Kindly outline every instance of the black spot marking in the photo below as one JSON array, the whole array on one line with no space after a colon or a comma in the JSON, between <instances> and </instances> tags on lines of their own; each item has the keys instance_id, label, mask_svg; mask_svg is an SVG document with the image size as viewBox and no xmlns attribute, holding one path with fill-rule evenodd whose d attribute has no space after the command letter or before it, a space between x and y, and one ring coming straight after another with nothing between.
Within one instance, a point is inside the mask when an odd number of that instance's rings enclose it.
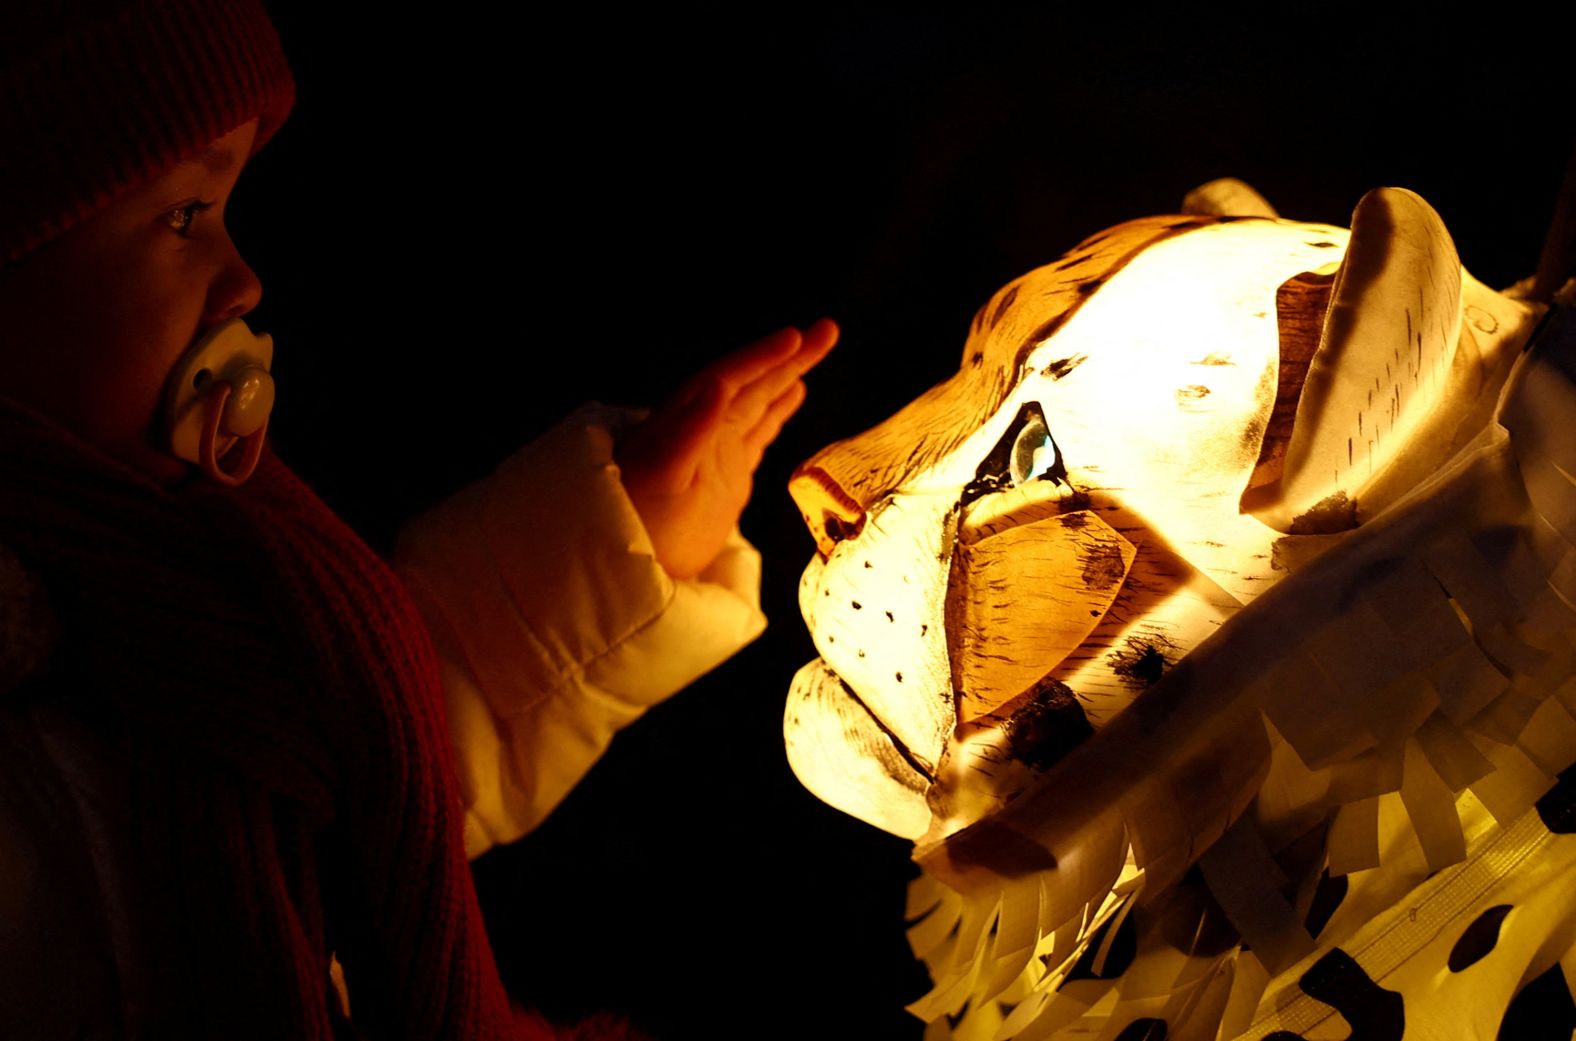
<instances>
[{"instance_id":1,"label":"black spot marking","mask_svg":"<svg viewBox=\"0 0 1576 1041\"><path fill-rule=\"evenodd\" d=\"M1101 278L1094 278L1081 283L1077 287L1077 292L1081 295L1086 296L1091 295L1095 292L1103 285L1105 280Z\"/></svg>"},{"instance_id":2,"label":"black spot marking","mask_svg":"<svg viewBox=\"0 0 1576 1041\"><path fill-rule=\"evenodd\" d=\"M862 610L862 604L857 601L850 601L851 607L855 610Z\"/></svg>"},{"instance_id":3,"label":"black spot marking","mask_svg":"<svg viewBox=\"0 0 1576 1041\"><path fill-rule=\"evenodd\" d=\"M872 563L868 561L863 562L863 567L866 569L873 569Z\"/></svg>"},{"instance_id":4,"label":"black spot marking","mask_svg":"<svg viewBox=\"0 0 1576 1041\"><path fill-rule=\"evenodd\" d=\"M1115 1037L1113 1041L1164 1041L1167 1035L1168 1028L1165 1020L1151 1017L1147 1017L1132 1021Z\"/></svg>"},{"instance_id":5,"label":"black spot marking","mask_svg":"<svg viewBox=\"0 0 1576 1041\"><path fill-rule=\"evenodd\" d=\"M857 649L857 656L862 659L866 657L866 652L862 649Z\"/></svg>"},{"instance_id":6,"label":"black spot marking","mask_svg":"<svg viewBox=\"0 0 1576 1041\"><path fill-rule=\"evenodd\" d=\"M1571 766L1561 773L1555 786L1537 801L1536 809L1545 827L1557 834L1568 834L1576 832L1576 766Z\"/></svg>"},{"instance_id":7,"label":"black spot marking","mask_svg":"<svg viewBox=\"0 0 1576 1041\"><path fill-rule=\"evenodd\" d=\"M1134 689L1140 690L1145 689L1159 681L1167 668L1174 663L1175 648L1158 636L1143 637L1129 636L1126 641L1126 649L1115 651L1109 656L1113 672ZM1167 657L1167 651L1172 652L1172 657Z\"/></svg>"},{"instance_id":8,"label":"black spot marking","mask_svg":"<svg viewBox=\"0 0 1576 1041\"><path fill-rule=\"evenodd\" d=\"M920 628L920 634L923 638L928 632L928 624L922 624Z\"/></svg>"},{"instance_id":9,"label":"black spot marking","mask_svg":"<svg viewBox=\"0 0 1576 1041\"><path fill-rule=\"evenodd\" d=\"M1337 244L1333 242L1320 240L1322 241L1312 241L1305 243L1308 245L1315 248L1337 248Z\"/></svg>"},{"instance_id":10,"label":"black spot marking","mask_svg":"<svg viewBox=\"0 0 1576 1041\"><path fill-rule=\"evenodd\" d=\"M1568 1041L1576 1029L1576 1006L1560 966L1557 962L1548 970L1521 989L1511 1001L1505 1012L1497 1037L1502 1041Z\"/></svg>"},{"instance_id":11,"label":"black spot marking","mask_svg":"<svg viewBox=\"0 0 1576 1041\"><path fill-rule=\"evenodd\" d=\"M1094 732L1072 689L1060 681L1047 675L1028 691L1023 705L1011 714L1003 728L1010 755L1015 759L1037 769L1045 769L1057 762Z\"/></svg>"},{"instance_id":12,"label":"black spot marking","mask_svg":"<svg viewBox=\"0 0 1576 1041\"><path fill-rule=\"evenodd\" d=\"M831 635L829 634L827 638L829 644L835 643L835 635Z\"/></svg>"},{"instance_id":13,"label":"black spot marking","mask_svg":"<svg viewBox=\"0 0 1576 1041\"><path fill-rule=\"evenodd\" d=\"M1211 393L1210 388L1203 385L1187 385L1178 388L1175 392L1175 396L1178 403L1183 405L1203 400Z\"/></svg>"},{"instance_id":14,"label":"black spot marking","mask_svg":"<svg viewBox=\"0 0 1576 1041\"><path fill-rule=\"evenodd\" d=\"M1309 935L1316 938L1323 929L1345 898L1349 890L1349 880L1345 875L1331 877L1326 869L1321 877L1314 894L1305 923Z\"/></svg>"},{"instance_id":15,"label":"black spot marking","mask_svg":"<svg viewBox=\"0 0 1576 1041\"><path fill-rule=\"evenodd\" d=\"M977 351L970 356L970 364L974 367L978 367L982 364L983 358L983 352Z\"/></svg>"},{"instance_id":16,"label":"black spot marking","mask_svg":"<svg viewBox=\"0 0 1576 1041\"><path fill-rule=\"evenodd\" d=\"M900 671L895 673L896 682L901 683L903 682L903 675Z\"/></svg>"},{"instance_id":17,"label":"black spot marking","mask_svg":"<svg viewBox=\"0 0 1576 1041\"><path fill-rule=\"evenodd\" d=\"M1084 263L1092 259L1092 254L1084 254L1063 261L1054 266L1054 270L1063 271Z\"/></svg>"},{"instance_id":18,"label":"black spot marking","mask_svg":"<svg viewBox=\"0 0 1576 1041\"><path fill-rule=\"evenodd\" d=\"M1042 369L1042 375L1054 380L1059 380L1067 375L1087 359L1087 354L1077 354L1051 362Z\"/></svg>"},{"instance_id":19,"label":"black spot marking","mask_svg":"<svg viewBox=\"0 0 1576 1041\"><path fill-rule=\"evenodd\" d=\"M1105 980L1117 978L1129 968L1136 954L1136 926L1133 914L1127 914L1111 941L1105 960L1099 972L1095 972L1095 962L1115 918L1109 919L1090 938L1088 944L1063 982L1082 979L1089 980Z\"/></svg>"},{"instance_id":20,"label":"black spot marking","mask_svg":"<svg viewBox=\"0 0 1576 1041\"><path fill-rule=\"evenodd\" d=\"M1451 972L1460 972L1487 956L1497 945L1501 924L1512 909L1512 905L1502 904L1489 908L1477 917L1464 931L1452 949L1447 960L1447 965Z\"/></svg>"},{"instance_id":21,"label":"black spot marking","mask_svg":"<svg viewBox=\"0 0 1576 1041\"><path fill-rule=\"evenodd\" d=\"M1212 352L1201 359L1190 364L1214 366L1231 366L1235 364L1228 355Z\"/></svg>"},{"instance_id":22,"label":"black spot marking","mask_svg":"<svg viewBox=\"0 0 1576 1041\"><path fill-rule=\"evenodd\" d=\"M885 615L889 623L896 622L892 611L885 611Z\"/></svg>"},{"instance_id":23,"label":"black spot marking","mask_svg":"<svg viewBox=\"0 0 1576 1041\"><path fill-rule=\"evenodd\" d=\"M1095 545L1084 555L1081 579L1088 590L1105 590L1122 581L1126 574L1126 565L1119 548L1115 543L1107 542ZM1064 523L1070 518L1065 515L1057 519Z\"/></svg>"},{"instance_id":24,"label":"black spot marking","mask_svg":"<svg viewBox=\"0 0 1576 1041\"><path fill-rule=\"evenodd\" d=\"M1345 1041L1402 1041L1405 1025L1404 999L1400 993L1382 988L1372 980L1359 964L1340 948L1335 948L1313 965L1299 980L1300 988L1310 996L1335 1008L1353 1029Z\"/></svg>"}]
</instances>

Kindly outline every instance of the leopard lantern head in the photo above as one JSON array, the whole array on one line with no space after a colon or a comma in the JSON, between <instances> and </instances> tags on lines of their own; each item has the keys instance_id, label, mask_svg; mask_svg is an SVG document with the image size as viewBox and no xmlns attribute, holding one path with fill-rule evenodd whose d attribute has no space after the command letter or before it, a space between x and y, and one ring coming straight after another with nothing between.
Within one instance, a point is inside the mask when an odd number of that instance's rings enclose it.
<instances>
[{"instance_id":1,"label":"leopard lantern head","mask_svg":"<svg viewBox=\"0 0 1576 1041\"><path fill-rule=\"evenodd\" d=\"M1174 216L1135 220L1104 232L999 290L973 319L959 371L874 428L821 450L796 471L789 488L819 549L800 582L801 609L820 656L795 675L784 720L790 762L802 782L824 801L899 836L936 842L1000 809L1071 749L1089 739L1230 618L1284 576L1297 555L1316 551L1400 495L1430 463L1423 442L1451 445L1458 431L1441 427L1439 401L1456 394L1471 412L1490 356L1462 328L1463 309L1492 325L1505 300L1464 275L1439 217L1413 192L1379 188L1360 203L1351 230L1264 217Z\"/></svg>"}]
</instances>

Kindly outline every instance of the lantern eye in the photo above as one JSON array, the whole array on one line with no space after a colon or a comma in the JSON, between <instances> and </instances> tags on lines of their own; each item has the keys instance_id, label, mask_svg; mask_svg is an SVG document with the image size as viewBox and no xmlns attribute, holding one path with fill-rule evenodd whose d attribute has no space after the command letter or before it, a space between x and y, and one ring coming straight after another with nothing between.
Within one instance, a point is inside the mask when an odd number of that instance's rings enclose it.
<instances>
[{"instance_id":1,"label":"lantern eye","mask_svg":"<svg viewBox=\"0 0 1576 1041\"><path fill-rule=\"evenodd\" d=\"M1021 407L1017 417L979 467L974 478L964 490L962 501L966 503L983 495L1021 486L1035 480L1048 479L1058 485L1066 484L1067 472L1059 448L1051 434L1039 402L1028 402Z\"/></svg>"},{"instance_id":2,"label":"lantern eye","mask_svg":"<svg viewBox=\"0 0 1576 1041\"><path fill-rule=\"evenodd\" d=\"M1041 413L1036 409L1018 428L1011 450L1009 462L1011 485L1015 487L1033 480L1049 478L1059 486L1066 474L1059 448L1052 437Z\"/></svg>"}]
</instances>

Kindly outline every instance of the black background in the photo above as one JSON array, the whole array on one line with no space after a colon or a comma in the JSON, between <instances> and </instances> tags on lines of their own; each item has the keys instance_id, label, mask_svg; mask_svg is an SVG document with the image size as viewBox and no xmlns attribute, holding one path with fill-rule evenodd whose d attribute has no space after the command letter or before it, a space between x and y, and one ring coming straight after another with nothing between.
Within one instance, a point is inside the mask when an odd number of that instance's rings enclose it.
<instances>
[{"instance_id":1,"label":"black background","mask_svg":"<svg viewBox=\"0 0 1576 1041\"><path fill-rule=\"evenodd\" d=\"M927 988L902 939L907 845L819 804L793 780L781 747L781 707L792 672L813 654L793 600L798 573L814 549L783 489L791 467L823 444L866 428L951 371L972 313L997 286L1121 219L1175 210L1187 189L1227 173L1249 180L1288 217L1342 224L1365 189L1386 184L1416 189L1445 217L1468 269L1493 286L1531 274L1571 140L1570 52L1545 25L1386 17L1309 6L1271 26L1261 13L1148 13L1075 7L940 14L613 10L502 16L470 2L429 5L416 16L274 1L270 5L299 81L297 107L278 137L254 159L232 204L231 229L266 287L252 327L275 333L280 400L273 429L279 452L380 549L406 518L480 475L585 399L651 404L706 361L782 325L836 316L843 343L810 379L810 399L765 460L742 528L764 553L768 633L741 655L621 735L603 762L540 831L475 866L500 966L515 997L559 1017L617 1008L660 1038L919 1038L921 1025L901 1009Z\"/></svg>"}]
</instances>

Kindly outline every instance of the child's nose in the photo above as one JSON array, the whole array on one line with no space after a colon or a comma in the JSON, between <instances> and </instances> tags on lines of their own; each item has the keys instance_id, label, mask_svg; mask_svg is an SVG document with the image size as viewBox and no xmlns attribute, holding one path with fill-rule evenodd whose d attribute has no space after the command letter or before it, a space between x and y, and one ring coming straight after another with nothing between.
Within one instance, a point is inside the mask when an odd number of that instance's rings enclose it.
<instances>
[{"instance_id":1,"label":"child's nose","mask_svg":"<svg viewBox=\"0 0 1576 1041\"><path fill-rule=\"evenodd\" d=\"M227 234L224 242L225 252L222 268L210 291L208 324L212 325L229 319L246 315L260 303L262 289L260 280L241 255Z\"/></svg>"}]
</instances>

